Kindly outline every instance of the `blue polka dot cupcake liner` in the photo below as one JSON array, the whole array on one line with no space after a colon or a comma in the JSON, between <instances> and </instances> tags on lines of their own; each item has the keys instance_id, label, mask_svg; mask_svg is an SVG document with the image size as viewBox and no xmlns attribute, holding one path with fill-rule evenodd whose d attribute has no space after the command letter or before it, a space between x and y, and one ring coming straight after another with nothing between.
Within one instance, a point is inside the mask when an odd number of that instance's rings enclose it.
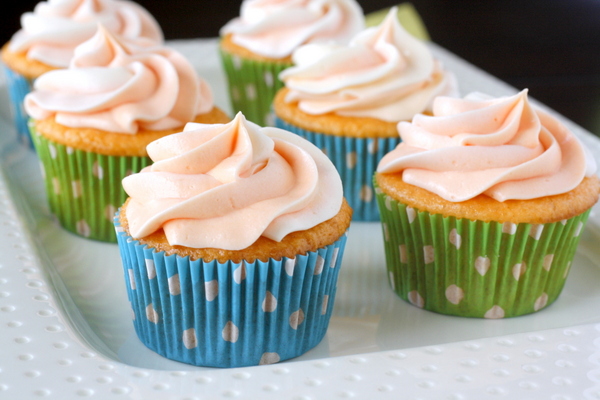
<instances>
[{"instance_id":1,"label":"blue polka dot cupcake liner","mask_svg":"<svg viewBox=\"0 0 600 400\"><path fill-rule=\"evenodd\" d=\"M346 239L346 234L329 246L296 257L249 262L206 262L176 255L166 255L135 240L122 230L116 216L115 221L129 301L133 310L135 330L140 341L148 348L166 358L197 366L229 368L270 364L300 356L321 342L326 333L332 313L339 272Z\"/></svg>"},{"instance_id":2,"label":"blue polka dot cupcake liner","mask_svg":"<svg viewBox=\"0 0 600 400\"><path fill-rule=\"evenodd\" d=\"M566 220L543 224L487 222L450 217L424 212L397 201L376 187L378 204L380 208L388 279L392 290L401 298L419 308L447 315L495 319L519 316L540 311L554 302L559 296L564 286L584 227L589 215L590 210Z\"/></svg>"},{"instance_id":3,"label":"blue polka dot cupcake liner","mask_svg":"<svg viewBox=\"0 0 600 400\"><path fill-rule=\"evenodd\" d=\"M330 158L340 175L344 190L344 196L353 210L353 221L379 221L380 217L372 181L379 162L383 156L394 149L401 142L400 137L384 138L356 138L325 134L307 130L291 124L275 116L275 126L292 132L308 140L318 147Z\"/></svg>"},{"instance_id":4,"label":"blue polka dot cupcake liner","mask_svg":"<svg viewBox=\"0 0 600 400\"><path fill-rule=\"evenodd\" d=\"M117 239L114 230L113 219L118 207L126 201L127 195L120 184L123 178L151 164L150 157L129 157L109 156L77 149L49 140L36 131L32 123L31 135L40 162L49 208L63 228L73 233L86 238L100 241L116 243Z\"/></svg>"},{"instance_id":5,"label":"blue polka dot cupcake liner","mask_svg":"<svg viewBox=\"0 0 600 400\"><path fill-rule=\"evenodd\" d=\"M32 80L25 77L9 68L4 65L4 70L6 78L9 97L10 101L9 104L12 117L18 140L28 147L33 149L33 145L28 126L29 118L24 108L24 98L32 89Z\"/></svg>"},{"instance_id":6,"label":"blue polka dot cupcake liner","mask_svg":"<svg viewBox=\"0 0 600 400\"><path fill-rule=\"evenodd\" d=\"M276 92L284 86L278 77L279 73L293 64L286 62L278 62L260 61L243 58L220 49L220 55L228 86L230 101L234 115L240 110L247 119L261 126L273 126L273 115L271 107Z\"/></svg>"}]
</instances>

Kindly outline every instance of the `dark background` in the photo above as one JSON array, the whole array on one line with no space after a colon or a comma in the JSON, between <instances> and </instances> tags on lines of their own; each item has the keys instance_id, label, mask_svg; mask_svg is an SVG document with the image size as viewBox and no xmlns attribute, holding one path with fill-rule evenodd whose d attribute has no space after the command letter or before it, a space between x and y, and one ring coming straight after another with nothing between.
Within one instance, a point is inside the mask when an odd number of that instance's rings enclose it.
<instances>
[{"instance_id":1,"label":"dark background","mask_svg":"<svg viewBox=\"0 0 600 400\"><path fill-rule=\"evenodd\" d=\"M411 0L422 18L433 41L479 67L519 89L529 88L529 94L594 133L600 136L600 0ZM167 39L217 36L220 27L239 14L240 0L137 0L159 21ZM39 0L4 0L4 10L0 19L0 42L5 43L19 27L19 17L23 12L31 10ZM366 13L396 4L400 0L358 0Z\"/></svg>"}]
</instances>

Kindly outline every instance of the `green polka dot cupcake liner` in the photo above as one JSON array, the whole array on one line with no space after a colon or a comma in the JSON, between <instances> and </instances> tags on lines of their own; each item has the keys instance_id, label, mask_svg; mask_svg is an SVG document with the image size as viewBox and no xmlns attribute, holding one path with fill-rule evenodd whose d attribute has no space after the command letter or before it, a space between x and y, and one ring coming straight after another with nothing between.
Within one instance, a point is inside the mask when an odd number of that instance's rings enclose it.
<instances>
[{"instance_id":1,"label":"green polka dot cupcake liner","mask_svg":"<svg viewBox=\"0 0 600 400\"><path fill-rule=\"evenodd\" d=\"M122 188L121 182L123 178L140 170L152 162L148 157L126 157L108 156L76 149L49 140L36 132L32 124L31 136L39 158L49 207L62 227L73 233L86 238L106 242L117 242L113 222L114 215L119 206L125 202L127 195Z\"/></svg>"},{"instance_id":2,"label":"green polka dot cupcake liner","mask_svg":"<svg viewBox=\"0 0 600 400\"><path fill-rule=\"evenodd\" d=\"M168 256L133 239L119 227L118 218L114 218L123 265L126 286L134 317L133 323L139 340L148 348L166 358L198 366L228 368L271 364L300 356L321 342L325 336L333 310L339 272L346 239L346 234L332 244L316 251L294 257L251 262L206 262L176 255Z\"/></svg>"},{"instance_id":3,"label":"green polka dot cupcake liner","mask_svg":"<svg viewBox=\"0 0 600 400\"><path fill-rule=\"evenodd\" d=\"M372 181L373 176L376 171L379 162L383 156L394 149L401 142L400 137L386 138L357 138L323 134L317 132L306 130L286 122L275 116L275 126L292 132L310 141L324 152L333 163L340 175L343 184L344 196L353 210L353 221L379 221L380 217Z\"/></svg>"},{"instance_id":4,"label":"green polka dot cupcake liner","mask_svg":"<svg viewBox=\"0 0 600 400\"><path fill-rule=\"evenodd\" d=\"M395 200L376 187L378 204L380 208L388 277L391 287L398 296L415 306L438 313L459 316L495 319L519 316L536 312L550 305L559 297L568 275L580 237L590 211L563 221L545 224L509 223L475 221L433 214L412 208Z\"/></svg>"},{"instance_id":5,"label":"green polka dot cupcake liner","mask_svg":"<svg viewBox=\"0 0 600 400\"><path fill-rule=\"evenodd\" d=\"M10 102L9 103L12 117L18 140L26 146L33 149L33 144L30 136L28 124L29 118L24 108L24 98L32 89L32 80L25 77L9 68L4 65L4 69L7 85Z\"/></svg>"},{"instance_id":6,"label":"green polka dot cupcake liner","mask_svg":"<svg viewBox=\"0 0 600 400\"><path fill-rule=\"evenodd\" d=\"M273 113L271 108L276 92L284 86L278 77L279 73L293 64L285 62L264 62L247 59L229 53L221 49L220 54L226 77L233 114L241 111L247 119L261 126L273 126Z\"/></svg>"}]
</instances>

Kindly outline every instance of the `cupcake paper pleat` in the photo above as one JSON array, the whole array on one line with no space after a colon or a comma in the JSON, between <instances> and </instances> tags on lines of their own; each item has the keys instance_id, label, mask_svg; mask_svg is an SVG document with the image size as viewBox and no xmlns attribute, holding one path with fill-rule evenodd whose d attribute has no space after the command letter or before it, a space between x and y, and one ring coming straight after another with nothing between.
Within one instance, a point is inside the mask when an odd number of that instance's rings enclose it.
<instances>
[{"instance_id":1,"label":"cupcake paper pleat","mask_svg":"<svg viewBox=\"0 0 600 400\"><path fill-rule=\"evenodd\" d=\"M274 363L299 356L317 345L325 335L332 312L339 270L346 239L345 234L333 244L315 251L289 259L234 263L205 262L175 255L168 256L134 240L123 232L118 232L118 241L122 257L128 296L135 315L134 326L139 339L150 349L167 358L199 366L222 367L238 367Z\"/></svg>"},{"instance_id":2,"label":"cupcake paper pleat","mask_svg":"<svg viewBox=\"0 0 600 400\"><path fill-rule=\"evenodd\" d=\"M323 151L330 158L340 175L344 189L344 196L353 210L353 221L379 221L379 212L373 188L372 178L382 157L396 147L400 142L399 136L391 138L357 138L323 134L303 129L288 123L277 117L275 117L275 126L292 132L310 141Z\"/></svg>"},{"instance_id":3,"label":"cupcake paper pleat","mask_svg":"<svg viewBox=\"0 0 600 400\"><path fill-rule=\"evenodd\" d=\"M152 162L148 157L130 157L108 156L76 149L51 141L36 132L33 123L31 134L41 164L50 211L56 216L61 226L71 232L90 239L108 242L116 242L113 220L116 210L128 198L121 185L122 178L140 170Z\"/></svg>"},{"instance_id":4,"label":"cupcake paper pleat","mask_svg":"<svg viewBox=\"0 0 600 400\"><path fill-rule=\"evenodd\" d=\"M28 147L33 148L33 144L29 132L28 121L29 117L24 108L24 98L32 90L32 80L25 77L5 66L4 65L4 70L6 78L10 101L10 108L14 124L19 140Z\"/></svg>"},{"instance_id":5,"label":"cupcake paper pleat","mask_svg":"<svg viewBox=\"0 0 600 400\"><path fill-rule=\"evenodd\" d=\"M392 288L401 298L418 307L444 314L472 317L495 318L511 317L536 312L549 305L557 299L565 283L580 237L581 231L589 215L589 211L567 220L539 225L474 221L420 211L398 202L377 188L377 200L380 208L389 281Z\"/></svg>"}]
</instances>

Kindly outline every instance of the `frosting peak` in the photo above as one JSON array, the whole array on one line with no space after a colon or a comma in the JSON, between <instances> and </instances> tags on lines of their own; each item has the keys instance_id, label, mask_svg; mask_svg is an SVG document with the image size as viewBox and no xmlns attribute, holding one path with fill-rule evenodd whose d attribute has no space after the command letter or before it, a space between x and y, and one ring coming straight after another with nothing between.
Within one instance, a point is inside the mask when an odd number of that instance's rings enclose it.
<instances>
[{"instance_id":1,"label":"frosting peak","mask_svg":"<svg viewBox=\"0 0 600 400\"><path fill-rule=\"evenodd\" d=\"M24 13L21 18L21 28L10 40L10 50L14 52L26 52L28 57L54 67L61 68L67 67L73 55L75 47L92 37L96 31L98 23L103 24L111 32L132 40L148 41L156 44L163 43L163 33L155 19L141 6L131 1L113 0L49 0L38 3L33 12Z\"/></svg>"},{"instance_id":2,"label":"frosting peak","mask_svg":"<svg viewBox=\"0 0 600 400\"><path fill-rule=\"evenodd\" d=\"M342 202L342 184L334 166L318 148L294 134L277 128L262 128L246 120L243 114L239 113L229 124L206 124L188 123L182 132L161 138L148 145L147 150L154 163L140 172L123 179L123 187L130 197L127 208L128 229L134 238L142 238L163 227L169 244L197 248L216 248L230 250L239 250L248 247L262 235L278 242L290 232L308 229L335 216L339 212Z\"/></svg>"},{"instance_id":3,"label":"frosting peak","mask_svg":"<svg viewBox=\"0 0 600 400\"><path fill-rule=\"evenodd\" d=\"M78 47L68 69L55 70L42 75L34 82L34 90L25 97L25 109L34 119L43 119L54 115L58 123L71 127L88 127L115 132L133 134L140 129L157 130L176 128L213 108L212 93L207 83L198 76L193 67L185 57L171 48L132 41L116 36L101 26L92 38Z\"/></svg>"},{"instance_id":4,"label":"frosting peak","mask_svg":"<svg viewBox=\"0 0 600 400\"><path fill-rule=\"evenodd\" d=\"M364 18L362 10L355 0L243 0L239 16L228 23L221 30L221 35L232 34L233 42L257 54L273 58L282 58L290 56L297 47L305 43L336 42L346 43L352 36L364 28Z\"/></svg>"},{"instance_id":5,"label":"frosting peak","mask_svg":"<svg viewBox=\"0 0 600 400\"><path fill-rule=\"evenodd\" d=\"M396 149L384 156L377 169L381 173L401 173L405 182L428 190L449 201L458 202L485 194L499 201L514 199L524 200L565 193L575 188L583 179L596 171L595 161L587 153L575 136L555 118L531 105L527 96L527 89L513 96L493 98L477 93L470 94L463 99L439 97L434 101L433 116L418 114L411 122L399 122L398 128L402 141Z\"/></svg>"},{"instance_id":6,"label":"frosting peak","mask_svg":"<svg viewBox=\"0 0 600 400\"><path fill-rule=\"evenodd\" d=\"M280 78L290 90L286 102L297 102L300 109L309 114L324 114L332 112L343 116L370 117L389 122L396 122L410 119L415 114L429 109L433 98L438 95L456 95L456 85L454 76L443 69L439 61L435 60L425 44L408 33L399 23L397 17L397 10L394 6L380 26L367 29L356 36L347 46L313 45L302 46L292 55L295 66L281 72Z\"/></svg>"}]
</instances>

